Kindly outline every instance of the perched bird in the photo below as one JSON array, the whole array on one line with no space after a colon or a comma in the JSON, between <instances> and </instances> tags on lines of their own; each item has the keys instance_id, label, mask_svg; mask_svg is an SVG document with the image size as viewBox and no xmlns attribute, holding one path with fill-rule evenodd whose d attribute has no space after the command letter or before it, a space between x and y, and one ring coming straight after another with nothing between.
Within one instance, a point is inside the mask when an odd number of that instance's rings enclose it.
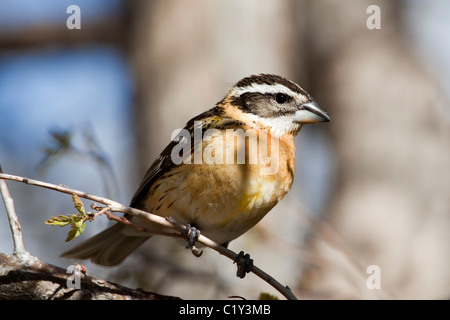
<instances>
[{"instance_id":1,"label":"perched bird","mask_svg":"<svg viewBox=\"0 0 450 320\"><path fill-rule=\"evenodd\" d=\"M286 194L292 186L295 168L295 151L294 138L304 124L330 121L329 116L308 93L295 83L277 75L261 74L247 77L237 82L223 99L213 108L191 119L177 137L173 139L152 164L129 205L165 217L171 216L178 222L200 230L203 235L224 246L246 232L262 219ZM89 259L96 264L111 266L119 264L152 235L120 223L116 224L62 254L64 258ZM163 227L137 217L129 217L131 222L148 228L159 229ZM190 238L190 245L193 246L195 239Z\"/></svg>"}]
</instances>

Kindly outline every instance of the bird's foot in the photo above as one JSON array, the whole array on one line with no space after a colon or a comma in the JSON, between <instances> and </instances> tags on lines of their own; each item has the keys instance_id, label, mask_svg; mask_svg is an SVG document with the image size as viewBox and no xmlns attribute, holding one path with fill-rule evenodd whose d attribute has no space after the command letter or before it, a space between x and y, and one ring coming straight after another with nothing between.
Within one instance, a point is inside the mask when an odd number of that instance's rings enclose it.
<instances>
[{"instance_id":1,"label":"bird's foot","mask_svg":"<svg viewBox=\"0 0 450 320\"><path fill-rule=\"evenodd\" d=\"M251 271L253 266L253 259L250 259L250 255L249 254L245 254L242 250L237 256L234 261L237 265L237 271L236 275L241 279L245 277L245 275Z\"/></svg>"},{"instance_id":2,"label":"bird's foot","mask_svg":"<svg viewBox=\"0 0 450 320\"><path fill-rule=\"evenodd\" d=\"M187 239L188 243L185 248L190 248L192 253L197 257L199 257L202 255L203 251L198 249L195 245L196 241L197 241L199 236L200 236L200 230L194 226L190 225L187 225L185 231L184 229L183 235L186 236L186 241Z\"/></svg>"}]
</instances>

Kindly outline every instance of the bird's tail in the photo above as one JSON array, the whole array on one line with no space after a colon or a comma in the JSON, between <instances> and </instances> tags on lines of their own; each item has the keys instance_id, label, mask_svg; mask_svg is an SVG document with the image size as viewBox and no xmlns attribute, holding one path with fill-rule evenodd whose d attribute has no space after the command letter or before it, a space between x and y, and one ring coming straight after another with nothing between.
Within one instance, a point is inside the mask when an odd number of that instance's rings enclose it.
<instances>
[{"instance_id":1,"label":"bird's tail","mask_svg":"<svg viewBox=\"0 0 450 320\"><path fill-rule=\"evenodd\" d=\"M90 238L71 249L61 254L61 256L66 258L83 259L89 259L94 263L105 266L113 266L120 263L130 254L146 241L150 236L145 235L141 236L131 236L123 233L123 229L128 227L120 223L116 223L115 225Z\"/></svg>"}]
</instances>

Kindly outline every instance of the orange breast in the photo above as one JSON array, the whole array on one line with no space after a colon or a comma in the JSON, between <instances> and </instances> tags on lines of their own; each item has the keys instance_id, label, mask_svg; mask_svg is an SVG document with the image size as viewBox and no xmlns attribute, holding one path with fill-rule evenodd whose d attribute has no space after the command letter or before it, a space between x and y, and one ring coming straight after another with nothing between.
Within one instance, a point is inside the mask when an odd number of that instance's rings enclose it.
<instances>
[{"instance_id":1,"label":"orange breast","mask_svg":"<svg viewBox=\"0 0 450 320\"><path fill-rule=\"evenodd\" d=\"M151 189L152 194L146 201L147 211L163 216L172 216L178 221L185 224L196 224L203 234L220 243L227 242L239 236L255 225L260 220L281 200L291 187L295 168L293 137L285 136L275 140L264 132L253 131L254 137L250 136L246 140L230 145L217 137L202 146L211 154L213 148L215 158L228 153L234 153L234 163L226 163L226 157L222 163L182 164L160 178ZM244 163L238 163L238 151L246 150ZM255 138L257 142L257 150L251 149L249 138ZM257 152L257 156L252 158L252 153ZM268 152L260 151L266 147Z\"/></svg>"}]
</instances>

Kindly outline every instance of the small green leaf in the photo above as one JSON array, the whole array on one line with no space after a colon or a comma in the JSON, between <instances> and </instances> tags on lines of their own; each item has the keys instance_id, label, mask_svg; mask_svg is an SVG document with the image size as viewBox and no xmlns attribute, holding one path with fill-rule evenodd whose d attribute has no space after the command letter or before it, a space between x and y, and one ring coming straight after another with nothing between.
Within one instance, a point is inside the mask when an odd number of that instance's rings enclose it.
<instances>
[{"instance_id":1,"label":"small green leaf","mask_svg":"<svg viewBox=\"0 0 450 320\"><path fill-rule=\"evenodd\" d=\"M71 221L69 217L63 215L59 215L59 217L52 217L52 218L45 221L46 224L57 226L61 226L62 227L67 225L71 223Z\"/></svg>"},{"instance_id":2,"label":"small green leaf","mask_svg":"<svg viewBox=\"0 0 450 320\"><path fill-rule=\"evenodd\" d=\"M57 216L59 217L53 217L45 221L45 223L50 225L63 227L70 224L70 230L67 237L65 241L67 242L77 237L82 234L85 228L85 223L87 218L74 214L68 216L62 215Z\"/></svg>"},{"instance_id":3,"label":"small green leaf","mask_svg":"<svg viewBox=\"0 0 450 320\"><path fill-rule=\"evenodd\" d=\"M67 242L77 237L82 234L85 228L85 220L81 219L77 217L77 221L73 221L71 225L71 229L69 232L67 237L65 241Z\"/></svg>"},{"instance_id":4,"label":"small green leaf","mask_svg":"<svg viewBox=\"0 0 450 320\"><path fill-rule=\"evenodd\" d=\"M75 194L72 195L74 206L78 212L77 214L71 214L68 216L64 215L60 215L57 217L52 217L51 219L47 219L44 223L55 226L66 226L70 224L70 230L67 237L65 241L67 242L77 237L83 233L86 225L86 221L92 221L94 216L95 215L91 212L86 213L83 203L79 197Z\"/></svg>"},{"instance_id":5,"label":"small green leaf","mask_svg":"<svg viewBox=\"0 0 450 320\"><path fill-rule=\"evenodd\" d=\"M74 205L78 212L84 217L86 217L85 209L83 203L79 197L75 194L72 194L72 200L73 198Z\"/></svg>"}]
</instances>

